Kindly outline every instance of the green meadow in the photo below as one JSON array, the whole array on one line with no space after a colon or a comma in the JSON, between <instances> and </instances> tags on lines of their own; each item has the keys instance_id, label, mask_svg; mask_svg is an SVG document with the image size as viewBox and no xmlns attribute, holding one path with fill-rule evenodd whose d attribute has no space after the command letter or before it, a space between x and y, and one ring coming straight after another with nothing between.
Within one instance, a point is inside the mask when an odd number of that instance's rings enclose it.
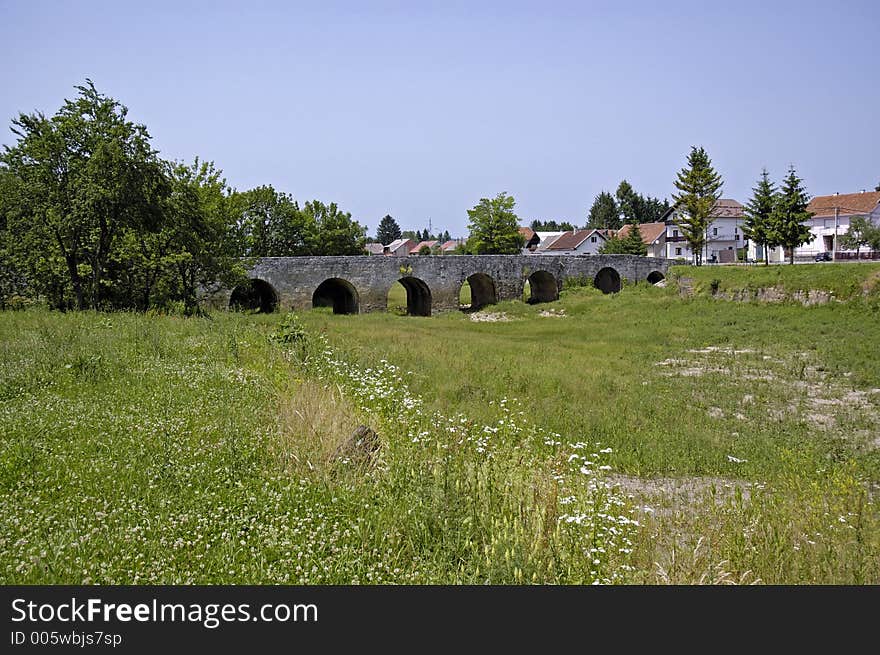
<instances>
[{"instance_id":1,"label":"green meadow","mask_svg":"<svg viewBox=\"0 0 880 655\"><path fill-rule=\"evenodd\" d=\"M5 584L28 583L625 583L880 584L880 265L821 264L801 266L673 268L666 287L627 283L619 294L605 295L592 288L564 288L557 303L503 302L475 313L451 312L424 318L396 314L406 297L389 297L389 313L337 316L322 309L288 315L220 313L196 319L154 314L57 313L38 308L0 313L0 578ZM789 291L831 290L837 301L806 307L797 302L730 302L712 292L772 286ZM345 442L359 424L375 430L379 446L369 455L345 449ZM679 279L688 278L691 295L679 293Z\"/></svg>"}]
</instances>

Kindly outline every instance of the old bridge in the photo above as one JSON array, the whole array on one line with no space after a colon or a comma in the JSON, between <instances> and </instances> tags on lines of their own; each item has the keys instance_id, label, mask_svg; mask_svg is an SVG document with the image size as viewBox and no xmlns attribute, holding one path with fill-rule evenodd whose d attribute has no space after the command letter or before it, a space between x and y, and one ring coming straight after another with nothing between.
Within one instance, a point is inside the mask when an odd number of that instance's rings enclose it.
<instances>
[{"instance_id":1,"label":"old bridge","mask_svg":"<svg viewBox=\"0 0 880 655\"><path fill-rule=\"evenodd\" d=\"M332 307L335 314L352 314L386 310L389 290L399 281L406 290L408 315L430 316L432 311L459 310L459 293L465 281L470 286L473 309L500 301L521 298L527 282L531 302L546 302L556 300L565 280L571 278L594 285L605 293L621 291L622 279L655 283L666 277L668 260L628 255L551 256L547 255L413 256L281 257L260 259L249 272L250 284L215 293L209 302L217 306L246 306L264 311L308 309L314 307Z\"/></svg>"}]
</instances>

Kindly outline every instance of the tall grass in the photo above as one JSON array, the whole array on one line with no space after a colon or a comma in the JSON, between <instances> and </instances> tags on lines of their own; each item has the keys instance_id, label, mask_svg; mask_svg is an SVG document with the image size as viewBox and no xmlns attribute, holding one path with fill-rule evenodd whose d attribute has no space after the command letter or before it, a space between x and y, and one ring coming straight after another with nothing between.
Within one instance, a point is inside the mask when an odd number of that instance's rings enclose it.
<instances>
[{"instance_id":1,"label":"tall grass","mask_svg":"<svg viewBox=\"0 0 880 655\"><path fill-rule=\"evenodd\" d=\"M481 323L455 312L420 320L386 314L338 316L316 310L282 322L278 316L219 314L208 320L116 314L54 314L37 309L0 315L0 579L6 583L340 583L434 582L880 583L880 520L878 516L880 388L880 311L872 298L815 307L726 303L638 284L609 297L591 289L565 289L559 302L536 306L507 301L492 310L507 313L509 322ZM359 424L376 430L382 447L367 465L334 455Z\"/></svg>"}]
</instances>

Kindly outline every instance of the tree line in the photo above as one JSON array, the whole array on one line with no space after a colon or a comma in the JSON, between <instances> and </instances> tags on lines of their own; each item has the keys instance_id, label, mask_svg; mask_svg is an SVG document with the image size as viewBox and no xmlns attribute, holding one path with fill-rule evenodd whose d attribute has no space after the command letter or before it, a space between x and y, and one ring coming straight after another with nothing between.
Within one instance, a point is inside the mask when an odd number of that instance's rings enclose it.
<instances>
[{"instance_id":1,"label":"tree line","mask_svg":"<svg viewBox=\"0 0 880 655\"><path fill-rule=\"evenodd\" d=\"M45 299L51 307L62 309L145 309L178 306L187 314L198 312L199 292L222 286L230 287L243 279L250 257L292 255L343 255L364 253L366 229L334 204L314 200L301 205L289 195L264 185L241 193L229 187L215 163L196 160L190 163L164 161L153 147L147 128L128 119L128 108L97 90L89 79L53 116L22 113L11 122L17 141L0 155L0 305L14 296Z\"/></svg>"}]
</instances>

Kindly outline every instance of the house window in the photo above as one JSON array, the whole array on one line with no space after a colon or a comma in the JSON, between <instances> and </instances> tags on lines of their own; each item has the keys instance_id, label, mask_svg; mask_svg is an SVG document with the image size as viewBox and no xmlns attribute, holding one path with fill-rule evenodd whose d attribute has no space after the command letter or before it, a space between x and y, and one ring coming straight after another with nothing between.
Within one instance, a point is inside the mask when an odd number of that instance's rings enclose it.
<instances>
[{"instance_id":1,"label":"house window","mask_svg":"<svg viewBox=\"0 0 880 655\"><path fill-rule=\"evenodd\" d=\"M591 243L596 243L597 241L597 237L593 236L592 238L591 236Z\"/></svg>"},{"instance_id":2,"label":"house window","mask_svg":"<svg viewBox=\"0 0 880 655\"><path fill-rule=\"evenodd\" d=\"M678 231L679 230L675 229L673 231L673 237L678 237L679 235Z\"/></svg>"},{"instance_id":3,"label":"house window","mask_svg":"<svg viewBox=\"0 0 880 655\"><path fill-rule=\"evenodd\" d=\"M718 229L719 228L715 227L713 229L713 236L717 236L718 234Z\"/></svg>"},{"instance_id":4,"label":"house window","mask_svg":"<svg viewBox=\"0 0 880 655\"><path fill-rule=\"evenodd\" d=\"M677 247L676 249L675 247L675 254L677 255L681 255L682 253L682 249L681 247Z\"/></svg>"},{"instance_id":5,"label":"house window","mask_svg":"<svg viewBox=\"0 0 880 655\"><path fill-rule=\"evenodd\" d=\"M738 241L740 240L740 235L738 234L735 235L735 240Z\"/></svg>"}]
</instances>

